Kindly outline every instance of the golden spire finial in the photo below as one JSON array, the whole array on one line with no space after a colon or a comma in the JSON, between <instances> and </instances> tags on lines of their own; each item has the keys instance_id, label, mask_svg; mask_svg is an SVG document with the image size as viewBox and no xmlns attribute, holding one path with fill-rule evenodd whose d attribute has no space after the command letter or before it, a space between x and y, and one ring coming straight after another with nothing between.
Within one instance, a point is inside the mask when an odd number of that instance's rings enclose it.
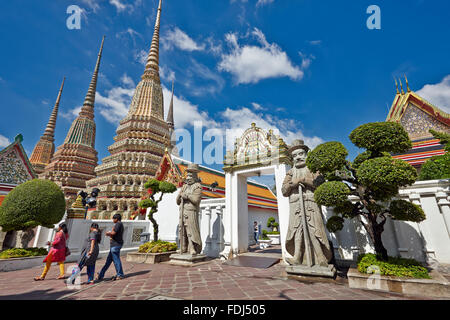
<instances>
[{"instance_id":1,"label":"golden spire finial","mask_svg":"<svg viewBox=\"0 0 450 320\"><path fill-rule=\"evenodd\" d=\"M396 88L396 93L399 94L400 93L399 90L397 81L394 77Z\"/></svg>"},{"instance_id":2,"label":"golden spire finial","mask_svg":"<svg viewBox=\"0 0 450 320\"><path fill-rule=\"evenodd\" d=\"M408 80L406 75L404 75L406 82L407 88L407 92L411 92L409 85Z\"/></svg>"},{"instance_id":3,"label":"golden spire finial","mask_svg":"<svg viewBox=\"0 0 450 320\"><path fill-rule=\"evenodd\" d=\"M160 34L159 36L160 30L160 22L162 6L162 0L159 1L159 2L154 30L150 51L147 59L146 68L146 72L144 73L152 74L159 79L159 46Z\"/></svg>"},{"instance_id":4,"label":"golden spire finial","mask_svg":"<svg viewBox=\"0 0 450 320\"><path fill-rule=\"evenodd\" d=\"M403 84L402 86L401 78L399 78L400 85L401 89L401 94L404 95L405 93L403 89Z\"/></svg>"}]
</instances>

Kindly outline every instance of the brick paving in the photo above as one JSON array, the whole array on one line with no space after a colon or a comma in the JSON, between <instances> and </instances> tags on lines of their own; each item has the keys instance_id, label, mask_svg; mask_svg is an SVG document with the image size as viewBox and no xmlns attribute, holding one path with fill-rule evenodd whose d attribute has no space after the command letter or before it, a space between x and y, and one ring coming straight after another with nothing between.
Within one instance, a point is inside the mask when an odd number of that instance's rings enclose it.
<instances>
[{"instance_id":1,"label":"brick paving","mask_svg":"<svg viewBox=\"0 0 450 320\"><path fill-rule=\"evenodd\" d=\"M126 279L114 281L104 281L91 285L82 283L80 289L69 289L63 280L56 280L58 273L58 267L53 265L45 281L34 282L33 277L40 274L42 267L16 271L0 273L0 300L10 299L19 300L27 299L38 300L54 300L58 299L71 300L140 300L160 298L161 296L180 299L203 300L341 300L430 299L423 297L414 297L396 294L350 289L344 279L337 282L302 282L284 277L283 266L278 264L268 269L259 269L224 265L220 260L213 260L201 265L190 267L176 266L165 263L153 265L125 262L125 257L122 257ZM105 277L111 277L116 273L112 264ZM104 260L97 261L97 271L103 266ZM86 272L82 272L82 282L87 280Z\"/></svg>"}]
</instances>

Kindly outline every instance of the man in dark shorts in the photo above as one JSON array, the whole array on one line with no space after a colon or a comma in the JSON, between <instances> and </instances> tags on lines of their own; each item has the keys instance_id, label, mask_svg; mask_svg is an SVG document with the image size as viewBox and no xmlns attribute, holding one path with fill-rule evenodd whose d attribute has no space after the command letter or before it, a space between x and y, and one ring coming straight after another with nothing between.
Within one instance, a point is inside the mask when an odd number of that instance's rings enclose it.
<instances>
[{"instance_id":1,"label":"man in dark shorts","mask_svg":"<svg viewBox=\"0 0 450 320\"><path fill-rule=\"evenodd\" d=\"M115 214L113 217L114 226L112 230L105 234L111 238L110 243L110 251L104 266L98 275L98 280L103 280L105 273L108 269L113 262L117 273L113 278L113 280L119 279L123 279L124 275L120 258L120 251L123 245L123 236L124 228L122 223L120 214Z\"/></svg>"}]
</instances>

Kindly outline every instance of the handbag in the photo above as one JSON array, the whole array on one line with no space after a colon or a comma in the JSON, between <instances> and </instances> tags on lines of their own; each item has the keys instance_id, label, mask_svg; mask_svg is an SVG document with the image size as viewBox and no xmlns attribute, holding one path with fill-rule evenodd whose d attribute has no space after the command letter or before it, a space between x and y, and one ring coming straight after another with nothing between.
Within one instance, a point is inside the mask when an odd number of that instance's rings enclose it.
<instances>
[{"instance_id":1,"label":"handbag","mask_svg":"<svg viewBox=\"0 0 450 320\"><path fill-rule=\"evenodd\" d=\"M66 257L70 255L71 253L69 247L67 245L67 239L65 233L63 232L65 239L66 244L65 251L65 255Z\"/></svg>"}]
</instances>

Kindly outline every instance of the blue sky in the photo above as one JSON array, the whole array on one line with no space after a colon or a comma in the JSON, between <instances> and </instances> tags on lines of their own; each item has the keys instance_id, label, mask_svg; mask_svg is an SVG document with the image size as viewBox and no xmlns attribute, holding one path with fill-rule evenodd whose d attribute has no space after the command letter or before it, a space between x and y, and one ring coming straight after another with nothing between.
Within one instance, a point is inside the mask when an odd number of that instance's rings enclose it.
<instances>
[{"instance_id":1,"label":"blue sky","mask_svg":"<svg viewBox=\"0 0 450 320\"><path fill-rule=\"evenodd\" d=\"M341 141L349 150L352 159L359 153L347 137L354 128L364 123L384 120L395 94L394 77L407 75L411 88L450 113L450 1L402 0L392 1L234 0L164 0L162 13L160 63L166 106L169 102L170 81L175 80L175 125L192 131L192 121L202 120L206 128L226 128L238 135L253 122L267 129L277 127L288 143L297 138L303 138L313 147L324 141ZM2 116L0 123L0 146L4 147L20 132L24 137L24 146L29 154L44 131L63 77L67 77L56 128L56 146L61 145L87 91L102 36L106 36L95 110L97 130L96 145L100 160L108 154L107 147L112 144L118 122L126 113L134 89L144 70L143 59L149 50L156 13L157 0L67 0L50 1L17 0L0 2L0 91ZM80 31L66 28L67 7L74 4L83 9ZM366 8L374 3L381 8L381 30L368 30Z\"/></svg>"}]
</instances>

